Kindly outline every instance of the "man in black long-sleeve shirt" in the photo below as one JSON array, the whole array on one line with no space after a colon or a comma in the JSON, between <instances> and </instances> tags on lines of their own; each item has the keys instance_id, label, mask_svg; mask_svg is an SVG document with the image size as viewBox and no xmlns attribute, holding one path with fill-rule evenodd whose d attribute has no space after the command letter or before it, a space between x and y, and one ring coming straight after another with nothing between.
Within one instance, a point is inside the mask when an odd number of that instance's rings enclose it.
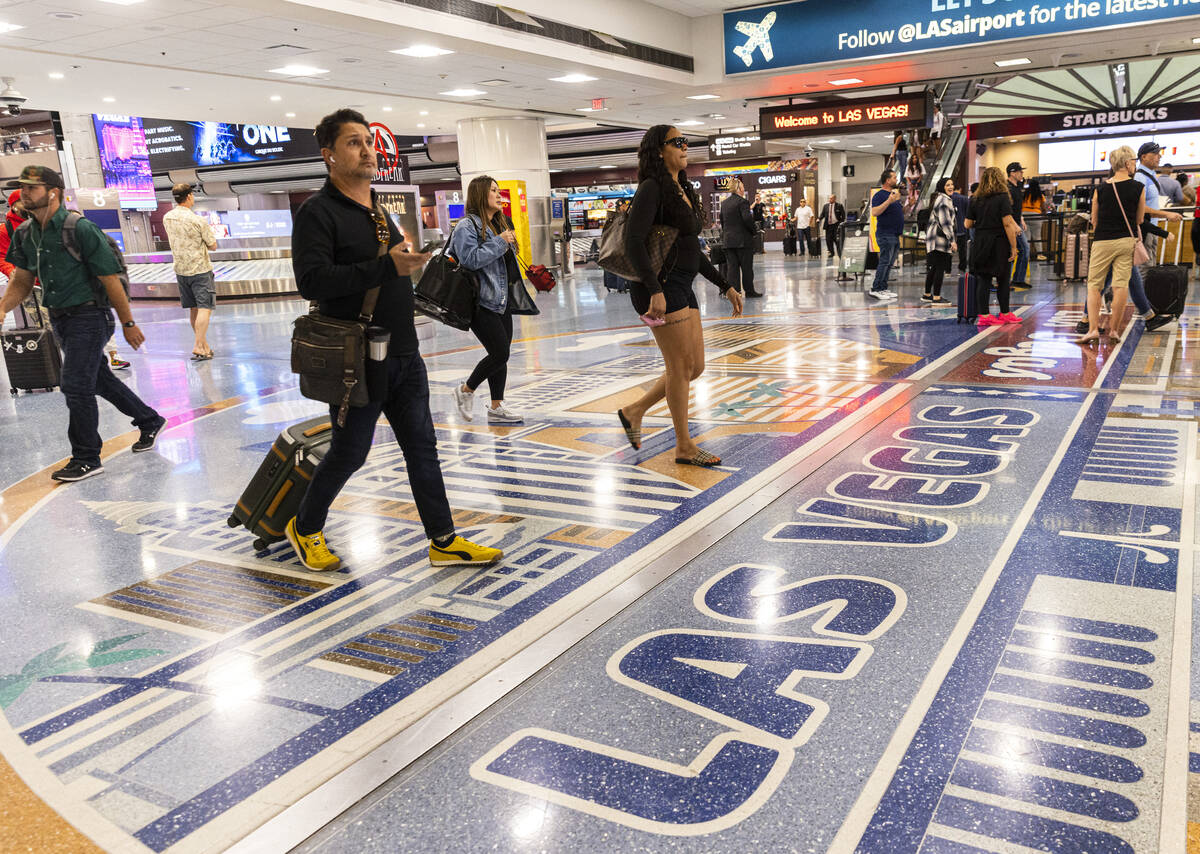
<instances>
[{"instance_id":1,"label":"man in black long-sleeve shirt","mask_svg":"<svg viewBox=\"0 0 1200 854\"><path fill-rule=\"evenodd\" d=\"M331 504L350 477L363 465L370 449L379 415L385 414L404 453L412 494L430 544L429 559L433 565L490 564L502 558L501 550L480 546L456 536L437 453L436 438L429 406L429 389L425 366L419 352L413 317L413 290L409 274L418 271L430 256L411 253L389 217L378 207L370 185L377 166L372 135L364 116L346 108L325 117L315 130L330 176L321 191L302 205L295 217L292 240L293 267L300 294L317 302L321 313L348 320L359 317L367 290L381 288L371 324L390 330L385 389L372 389L372 402L348 411L344 426L337 426L337 406L331 406L333 429L330 447L315 472L295 518L288 522L285 533L304 566L312 570L335 570L341 562L327 547L322 531ZM380 255L384 243L389 251Z\"/></svg>"}]
</instances>

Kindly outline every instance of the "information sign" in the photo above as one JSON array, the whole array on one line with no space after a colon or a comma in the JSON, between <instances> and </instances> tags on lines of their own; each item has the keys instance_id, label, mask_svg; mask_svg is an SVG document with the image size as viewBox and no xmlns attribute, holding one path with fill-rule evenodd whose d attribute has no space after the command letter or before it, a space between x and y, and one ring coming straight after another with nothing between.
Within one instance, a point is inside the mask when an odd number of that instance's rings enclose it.
<instances>
[{"instance_id":1,"label":"information sign","mask_svg":"<svg viewBox=\"0 0 1200 854\"><path fill-rule=\"evenodd\" d=\"M708 136L708 148L709 160L717 160L736 159L766 156L766 145L757 132Z\"/></svg>"},{"instance_id":2,"label":"information sign","mask_svg":"<svg viewBox=\"0 0 1200 854\"><path fill-rule=\"evenodd\" d=\"M760 134L762 138L793 138L827 134L834 131L891 130L930 126L932 114L930 93L925 92L865 99L829 101L790 106L760 108Z\"/></svg>"}]
</instances>

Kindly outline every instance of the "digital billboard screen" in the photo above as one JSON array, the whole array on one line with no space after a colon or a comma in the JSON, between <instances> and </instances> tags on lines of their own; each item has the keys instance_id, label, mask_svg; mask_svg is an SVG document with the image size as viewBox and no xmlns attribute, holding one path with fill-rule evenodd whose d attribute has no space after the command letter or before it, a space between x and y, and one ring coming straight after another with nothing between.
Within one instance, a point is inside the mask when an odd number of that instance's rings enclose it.
<instances>
[{"instance_id":1,"label":"digital billboard screen","mask_svg":"<svg viewBox=\"0 0 1200 854\"><path fill-rule=\"evenodd\" d=\"M142 121L139 117L133 116L94 114L93 119L101 165L105 186L119 190L121 206L154 209L156 204L152 173Z\"/></svg>"},{"instance_id":2,"label":"digital billboard screen","mask_svg":"<svg viewBox=\"0 0 1200 854\"><path fill-rule=\"evenodd\" d=\"M150 162L154 172L192 168L232 165L319 156L320 150L311 129L255 124L238 124L210 121L187 121L145 118L143 122Z\"/></svg>"}]
</instances>

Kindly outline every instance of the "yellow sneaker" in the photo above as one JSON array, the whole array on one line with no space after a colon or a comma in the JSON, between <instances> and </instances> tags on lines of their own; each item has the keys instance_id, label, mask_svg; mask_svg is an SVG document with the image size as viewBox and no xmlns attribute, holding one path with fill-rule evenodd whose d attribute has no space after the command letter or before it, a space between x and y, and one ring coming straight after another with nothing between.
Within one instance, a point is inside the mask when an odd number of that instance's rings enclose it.
<instances>
[{"instance_id":1,"label":"yellow sneaker","mask_svg":"<svg viewBox=\"0 0 1200 854\"><path fill-rule=\"evenodd\" d=\"M329 571L339 569L341 560L330 551L325 542L322 531L306 536L297 534L294 516L287 524L285 528L285 535L295 551L300 561L307 569L315 571Z\"/></svg>"},{"instance_id":2,"label":"yellow sneaker","mask_svg":"<svg viewBox=\"0 0 1200 854\"><path fill-rule=\"evenodd\" d=\"M499 561L503 556L503 552L498 549L478 545L459 536L455 536L451 543L444 548L440 548L431 541L429 552L430 563L434 566L465 565L487 565Z\"/></svg>"}]
</instances>

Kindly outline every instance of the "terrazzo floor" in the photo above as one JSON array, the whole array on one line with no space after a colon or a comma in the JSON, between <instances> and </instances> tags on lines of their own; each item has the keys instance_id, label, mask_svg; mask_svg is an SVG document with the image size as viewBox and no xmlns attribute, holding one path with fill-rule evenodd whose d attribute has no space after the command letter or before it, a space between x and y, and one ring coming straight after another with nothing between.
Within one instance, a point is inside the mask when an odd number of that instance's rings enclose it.
<instances>
[{"instance_id":1,"label":"terrazzo floor","mask_svg":"<svg viewBox=\"0 0 1200 854\"><path fill-rule=\"evenodd\" d=\"M1022 323L980 331L918 301L924 272L908 268L894 283L900 302L878 305L823 263L760 255L760 299L738 320L707 284L697 283L705 326L707 369L691 390L691 433L724 461L712 471L676 465L666 407L650 411L640 452L629 448L614 415L663 369L660 354L623 295L605 292L598 270L582 269L538 301L542 315L517 320L507 403L525 422L500 428L458 417L448 393L482 354L472 336L438 327L424 345L446 487L460 533L506 550L496 567L431 569L399 450L382 422L370 457L336 503L325 534L346 563L337 573L308 573L284 545L256 555L247 532L226 527L228 511L280 429L323 411L299 395L289 365L289 325L305 304L289 299L220 305L211 333L214 361L192 364L185 313L162 302L134 306L148 342L122 377L170 420L153 454L126 453L136 433L103 402L104 476L58 487L47 476L66 453L64 404L58 392L0 398L0 756L0 850L81 852L786 851L950 854L1044 851L1200 853L1200 660L1195 618L1200 320L1195 303L1177 327L1147 335L1136 321L1120 343L1084 349L1071 343L1083 287L1041 278L1013 300Z\"/></svg>"}]
</instances>

